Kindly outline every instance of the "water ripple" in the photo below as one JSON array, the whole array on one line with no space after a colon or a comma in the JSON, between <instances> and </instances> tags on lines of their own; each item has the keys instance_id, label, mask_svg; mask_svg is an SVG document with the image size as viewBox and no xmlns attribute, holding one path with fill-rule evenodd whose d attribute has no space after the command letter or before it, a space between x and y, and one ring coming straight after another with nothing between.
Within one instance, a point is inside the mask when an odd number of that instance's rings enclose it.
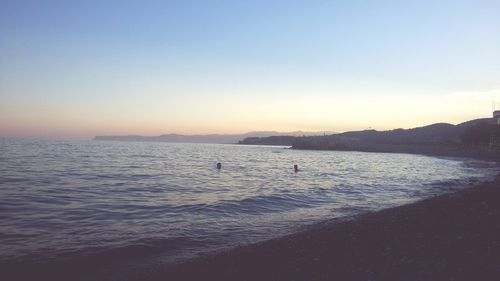
<instances>
[{"instance_id":1,"label":"water ripple","mask_svg":"<svg viewBox=\"0 0 500 281\"><path fill-rule=\"evenodd\" d=\"M307 224L336 217L349 216L364 212L397 205L449 191L495 174L498 168L495 163L479 161L462 161L413 155L372 153L300 151L272 147L220 145L70 141L15 140L1 139L0 155L0 260L40 258L71 258L89 256L96 258L154 256L170 261L211 249L217 249L260 240L287 233ZM293 164L298 164L301 172L293 173ZM219 171L214 166L220 161L224 167Z\"/></svg>"}]
</instances>

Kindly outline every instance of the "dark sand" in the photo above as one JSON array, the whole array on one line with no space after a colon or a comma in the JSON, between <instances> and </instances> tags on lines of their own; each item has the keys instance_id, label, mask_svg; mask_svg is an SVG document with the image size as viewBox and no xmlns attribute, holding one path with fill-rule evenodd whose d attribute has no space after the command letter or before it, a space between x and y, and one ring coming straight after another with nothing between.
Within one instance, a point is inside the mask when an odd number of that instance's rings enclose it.
<instances>
[{"instance_id":1,"label":"dark sand","mask_svg":"<svg viewBox=\"0 0 500 281\"><path fill-rule=\"evenodd\" d=\"M450 194L443 195L412 204L363 215L353 220L321 226L303 232L253 245L242 247L212 256L197 259L183 263L163 272L155 272L150 277L156 280L500 280L500 180Z\"/></svg>"},{"instance_id":2,"label":"dark sand","mask_svg":"<svg viewBox=\"0 0 500 281\"><path fill-rule=\"evenodd\" d=\"M134 257L123 257L120 252L96 259L91 257L60 263L40 263L30 264L22 263L0 264L0 280L144 280L500 280L500 180L468 188L458 192L439 196L412 204L363 215L349 221L316 225L306 231L213 255L195 259L167 268L159 266L154 268L135 267L121 263L120 259L129 260Z\"/></svg>"}]
</instances>

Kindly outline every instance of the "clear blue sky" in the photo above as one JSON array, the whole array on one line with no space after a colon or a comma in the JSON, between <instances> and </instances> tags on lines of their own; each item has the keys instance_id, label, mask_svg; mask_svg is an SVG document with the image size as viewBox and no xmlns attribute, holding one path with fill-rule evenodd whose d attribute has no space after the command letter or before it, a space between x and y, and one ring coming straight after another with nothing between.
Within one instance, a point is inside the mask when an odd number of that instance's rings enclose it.
<instances>
[{"instance_id":1,"label":"clear blue sky","mask_svg":"<svg viewBox=\"0 0 500 281\"><path fill-rule=\"evenodd\" d=\"M370 127L381 129L417 126L435 122L455 123L490 114L492 99L500 95L500 1L21 1L4 1L0 2L0 136L85 137L101 134L220 133L229 133L256 130L324 130L343 131Z\"/></svg>"}]
</instances>

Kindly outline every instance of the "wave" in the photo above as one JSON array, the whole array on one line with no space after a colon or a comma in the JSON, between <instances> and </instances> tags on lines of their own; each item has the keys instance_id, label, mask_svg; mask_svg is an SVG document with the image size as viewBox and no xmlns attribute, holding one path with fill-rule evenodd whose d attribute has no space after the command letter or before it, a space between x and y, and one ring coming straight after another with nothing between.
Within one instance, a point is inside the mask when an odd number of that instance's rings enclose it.
<instances>
[{"instance_id":1,"label":"wave","mask_svg":"<svg viewBox=\"0 0 500 281\"><path fill-rule=\"evenodd\" d=\"M284 150L273 147L219 146L154 144L73 143L45 142L29 143L11 142L2 154L1 160L7 163L1 167L0 186L0 229L0 258L10 254L20 256L30 254L34 257L92 258L98 260L126 257L148 257L154 255L173 257L197 247L196 251L218 245L244 242L277 229L281 231L338 215L345 216L402 203L406 200L420 199L473 183L475 179L468 176L480 178L498 168L486 162L458 162L454 160L404 155L339 152L316 152ZM298 163L302 170L299 174L291 171L292 163ZM217 172L213 166L215 161L223 161L223 169Z\"/></svg>"},{"instance_id":2,"label":"wave","mask_svg":"<svg viewBox=\"0 0 500 281\"><path fill-rule=\"evenodd\" d=\"M255 215L276 212L289 211L300 208L313 208L331 200L328 196L322 196L323 190L319 189L315 194L301 194L297 193L293 194L281 194L261 195L248 197L238 200L224 200L218 201L212 204L193 204L174 206L170 207L176 212L185 212L194 213L203 212L209 215L226 215L249 214Z\"/></svg>"},{"instance_id":3,"label":"wave","mask_svg":"<svg viewBox=\"0 0 500 281\"><path fill-rule=\"evenodd\" d=\"M162 253L169 252L179 251L196 246L203 245L204 241L200 239L193 239L185 237L147 238L121 242L119 245L104 247L87 247L59 249L43 248L31 252L27 254L9 255L0 255L0 261L15 263L45 263L67 261L74 261L91 260L96 263L106 262L111 260L116 261L130 259L137 259L156 256Z\"/></svg>"}]
</instances>

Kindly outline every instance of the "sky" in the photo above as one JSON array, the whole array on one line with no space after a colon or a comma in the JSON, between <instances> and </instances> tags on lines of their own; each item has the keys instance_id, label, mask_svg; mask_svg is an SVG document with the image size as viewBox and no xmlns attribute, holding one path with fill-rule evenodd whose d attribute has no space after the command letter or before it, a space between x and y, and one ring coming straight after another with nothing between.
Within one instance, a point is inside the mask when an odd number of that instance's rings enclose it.
<instances>
[{"instance_id":1,"label":"sky","mask_svg":"<svg viewBox=\"0 0 500 281\"><path fill-rule=\"evenodd\" d=\"M266 130L287 131L346 131L351 130L409 128L438 122L457 123L476 118L489 117L496 101L500 109L500 1L446 1L356 1L270 1L144 1L50 1L0 0L0 137L90 138L96 135L119 135L126 134L157 135L165 133L197 134L216 133L237 133Z\"/></svg>"}]
</instances>

